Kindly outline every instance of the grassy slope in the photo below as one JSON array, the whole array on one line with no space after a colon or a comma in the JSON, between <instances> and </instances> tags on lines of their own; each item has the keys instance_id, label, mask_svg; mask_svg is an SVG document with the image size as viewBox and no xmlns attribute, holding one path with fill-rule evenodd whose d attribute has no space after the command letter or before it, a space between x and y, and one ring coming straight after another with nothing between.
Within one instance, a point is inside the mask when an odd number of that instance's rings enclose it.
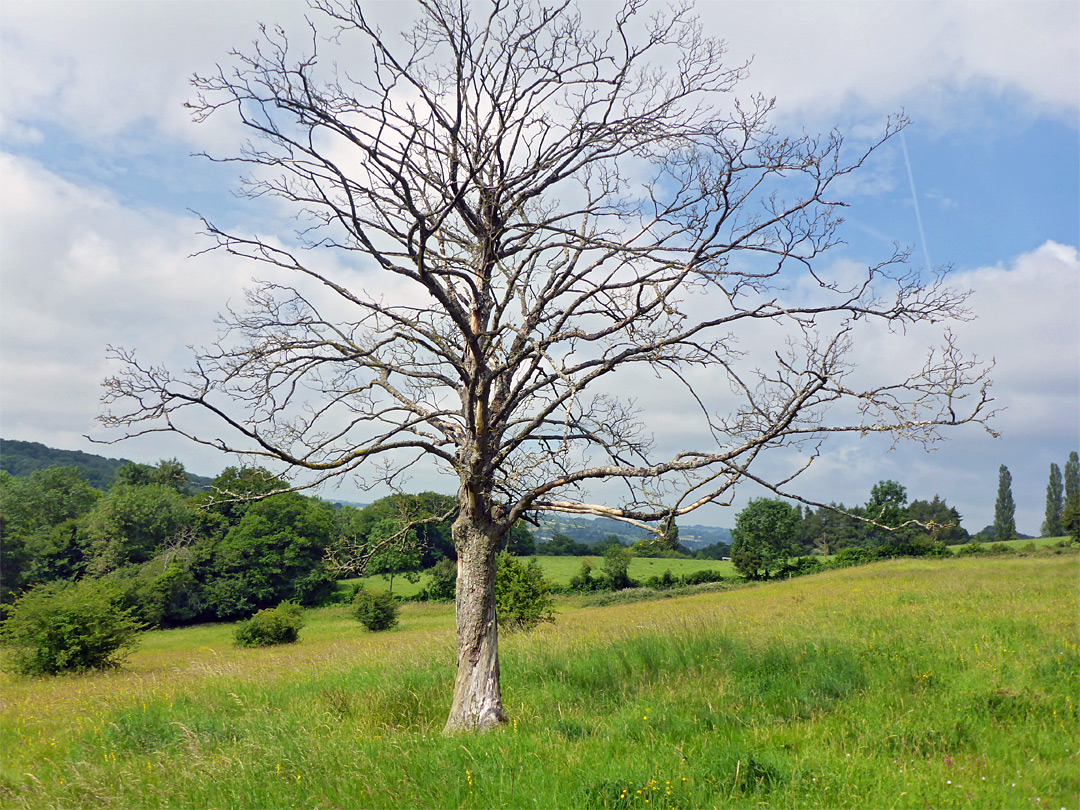
<instances>
[{"instance_id":1,"label":"grassy slope","mask_svg":"<svg viewBox=\"0 0 1080 810\"><path fill-rule=\"evenodd\" d=\"M33 682L2 676L0 803L3 807L361 807L1077 807L1078 803L1078 556L1073 553L1046 557L901 560L756 587L655 602L582 609L567 600L555 626L503 638L504 695L513 724L492 734L445 739L438 734L452 689L453 619L449 606L406 605L399 630L379 635L365 633L338 608L314 611L298 645L268 650L237 650L225 625L152 633L123 672Z\"/></svg>"}]
</instances>

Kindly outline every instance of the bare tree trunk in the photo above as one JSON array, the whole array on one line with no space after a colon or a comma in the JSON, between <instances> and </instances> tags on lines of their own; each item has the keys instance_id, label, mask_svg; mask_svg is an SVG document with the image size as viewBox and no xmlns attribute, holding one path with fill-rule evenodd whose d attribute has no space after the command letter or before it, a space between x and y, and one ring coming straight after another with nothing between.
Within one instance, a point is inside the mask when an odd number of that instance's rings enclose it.
<instances>
[{"instance_id":1,"label":"bare tree trunk","mask_svg":"<svg viewBox=\"0 0 1080 810\"><path fill-rule=\"evenodd\" d=\"M458 573L456 591L457 645L457 674L452 705L444 733L485 730L506 723L501 697L495 593L496 554L502 532L496 525L466 515L464 510L452 528L458 555Z\"/></svg>"}]
</instances>

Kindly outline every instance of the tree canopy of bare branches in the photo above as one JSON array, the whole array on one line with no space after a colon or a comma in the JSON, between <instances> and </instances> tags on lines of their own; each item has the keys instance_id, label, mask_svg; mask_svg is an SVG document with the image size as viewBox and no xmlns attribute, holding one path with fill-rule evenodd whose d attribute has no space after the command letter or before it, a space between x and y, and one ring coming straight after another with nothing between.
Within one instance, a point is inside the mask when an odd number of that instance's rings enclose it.
<instances>
[{"instance_id":1,"label":"tree canopy of bare branches","mask_svg":"<svg viewBox=\"0 0 1080 810\"><path fill-rule=\"evenodd\" d=\"M244 192L293 206L303 225L296 235L265 237L227 232L207 221L214 248L264 265L268 278L249 291L247 307L225 313L223 335L184 374L142 363L130 349L112 350L121 370L106 382L104 423L128 434L170 430L201 443L314 472L314 481L351 473L367 484L392 483L414 463L431 460L457 480L458 674L447 730L481 729L503 722L493 589L496 546L516 520L546 509L644 522L670 519L726 497L738 480L753 479L784 495L799 469L775 481L758 475L755 462L767 450L805 444L809 460L829 433L879 433L932 444L947 427L987 420L987 369L961 354L946 331L919 371L867 382L849 359L860 319L897 329L966 317L965 294L950 289L944 275L915 272L897 251L854 280L829 278L822 255L839 242L837 184L905 125L903 117L884 123L879 142L851 155L840 133L784 138L770 126L771 100L735 95L746 66L727 64L724 43L707 35L687 7L655 10L643 0L626 0L607 31L589 31L571 2L417 0L415 24L403 33L386 34L368 19L363 2L314 0L310 27L299 39L271 27L229 67L195 79L194 117L238 116L252 139L227 160L246 168ZM701 443L661 454L626 389L655 378L680 389L699 407ZM588 503L593 481L622 482L622 502ZM780 345L739 340L763 323L779 327ZM336 48L363 65L324 61ZM206 434L206 412L221 428Z\"/></svg>"}]
</instances>

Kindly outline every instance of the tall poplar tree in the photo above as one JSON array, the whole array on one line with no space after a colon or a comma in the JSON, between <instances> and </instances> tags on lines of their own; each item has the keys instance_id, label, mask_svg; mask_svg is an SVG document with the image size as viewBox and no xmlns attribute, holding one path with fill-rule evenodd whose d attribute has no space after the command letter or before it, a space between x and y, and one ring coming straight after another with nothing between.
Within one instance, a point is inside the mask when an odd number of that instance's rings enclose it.
<instances>
[{"instance_id":1,"label":"tall poplar tree","mask_svg":"<svg viewBox=\"0 0 1080 810\"><path fill-rule=\"evenodd\" d=\"M1063 481L1061 471L1057 464L1051 463L1046 499L1045 518L1042 528L1042 537L1055 537L1064 534L1064 526L1062 521L1064 504L1063 489Z\"/></svg>"},{"instance_id":2,"label":"tall poplar tree","mask_svg":"<svg viewBox=\"0 0 1080 810\"><path fill-rule=\"evenodd\" d=\"M1077 452L1072 451L1065 465L1064 472L1064 490L1065 498L1062 513L1062 522L1064 531L1075 541L1080 541L1080 459Z\"/></svg>"},{"instance_id":3,"label":"tall poplar tree","mask_svg":"<svg viewBox=\"0 0 1080 810\"><path fill-rule=\"evenodd\" d=\"M997 497L995 505L994 532L996 541L1002 542L1016 539L1017 535L1015 523L1015 505L1011 489L1011 474L1005 465L1001 465L999 469L999 480Z\"/></svg>"}]
</instances>

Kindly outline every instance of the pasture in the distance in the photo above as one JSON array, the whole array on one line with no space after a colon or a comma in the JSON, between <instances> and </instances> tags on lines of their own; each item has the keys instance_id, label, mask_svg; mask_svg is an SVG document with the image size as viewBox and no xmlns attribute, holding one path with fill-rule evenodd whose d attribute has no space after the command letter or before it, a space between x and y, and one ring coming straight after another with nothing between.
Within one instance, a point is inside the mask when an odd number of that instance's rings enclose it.
<instances>
[{"instance_id":1,"label":"pasture in the distance","mask_svg":"<svg viewBox=\"0 0 1080 810\"><path fill-rule=\"evenodd\" d=\"M72 807L819 807L1076 807L1080 801L1077 695L1080 682L1077 606L1080 559L1071 549L1060 555L894 561L739 589L589 609L565 599L556 623L532 633L503 635L504 690L511 725L484 735L441 736L453 681L453 617L450 605L406 604L398 631L365 633L343 607L313 611L297 645L255 650L232 647L230 624L151 633L122 672L31 681L2 675L0 807Z\"/></svg>"}]
</instances>

